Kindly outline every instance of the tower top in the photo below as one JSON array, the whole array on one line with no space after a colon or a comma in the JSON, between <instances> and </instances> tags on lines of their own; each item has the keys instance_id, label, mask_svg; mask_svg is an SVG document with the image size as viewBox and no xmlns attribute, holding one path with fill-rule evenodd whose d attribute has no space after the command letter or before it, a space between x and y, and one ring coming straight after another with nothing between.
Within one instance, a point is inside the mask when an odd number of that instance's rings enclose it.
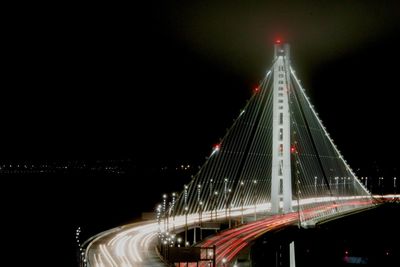
<instances>
[{"instance_id":1,"label":"tower top","mask_svg":"<svg viewBox=\"0 0 400 267\"><path fill-rule=\"evenodd\" d=\"M278 39L275 41L274 50L274 59L275 59L279 56L284 56L288 61L290 58L290 45L287 43L282 43L280 39Z\"/></svg>"}]
</instances>

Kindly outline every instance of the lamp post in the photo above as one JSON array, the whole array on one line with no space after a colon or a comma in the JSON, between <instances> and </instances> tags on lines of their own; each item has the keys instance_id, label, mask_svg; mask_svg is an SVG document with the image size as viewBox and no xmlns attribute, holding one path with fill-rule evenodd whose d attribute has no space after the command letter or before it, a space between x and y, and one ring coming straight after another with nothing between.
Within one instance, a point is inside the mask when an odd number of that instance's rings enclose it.
<instances>
[{"instance_id":1,"label":"lamp post","mask_svg":"<svg viewBox=\"0 0 400 267\"><path fill-rule=\"evenodd\" d=\"M201 203L200 197L201 193L201 186L202 185L198 184L197 189L197 204L199 215L199 228L201 228L201 207L200 203ZM196 225L194 225L193 234L193 243L196 243L196 235L197 229Z\"/></svg>"},{"instance_id":2,"label":"lamp post","mask_svg":"<svg viewBox=\"0 0 400 267\"><path fill-rule=\"evenodd\" d=\"M397 193L397 189L396 182L397 178L395 177L394 176L393 181L394 193L396 194Z\"/></svg>"},{"instance_id":3,"label":"lamp post","mask_svg":"<svg viewBox=\"0 0 400 267\"><path fill-rule=\"evenodd\" d=\"M203 203L201 200L199 203L199 219L200 223L198 224L200 224L199 228L200 234L200 240L204 239L202 237L202 215Z\"/></svg>"},{"instance_id":4,"label":"lamp post","mask_svg":"<svg viewBox=\"0 0 400 267\"><path fill-rule=\"evenodd\" d=\"M86 261L85 260L85 254L83 250L82 246L80 242L80 239L81 227L79 226L76 231L76 235L77 249L77 258L79 266L82 267L84 266Z\"/></svg>"},{"instance_id":5,"label":"lamp post","mask_svg":"<svg viewBox=\"0 0 400 267\"><path fill-rule=\"evenodd\" d=\"M166 223L166 206L167 196L165 193L163 196L163 207L162 205L163 210L164 228L165 233L167 231L166 228L167 230Z\"/></svg>"},{"instance_id":6,"label":"lamp post","mask_svg":"<svg viewBox=\"0 0 400 267\"><path fill-rule=\"evenodd\" d=\"M350 189L351 181L351 177L347 177L347 187L345 187L346 191L345 192L348 196L349 194L351 190L350 191L351 187ZM355 180L354 178L353 183L353 187L354 189Z\"/></svg>"},{"instance_id":7,"label":"lamp post","mask_svg":"<svg viewBox=\"0 0 400 267\"><path fill-rule=\"evenodd\" d=\"M188 191L188 186L186 185L184 185L184 204L185 208L184 206L185 214L185 247L187 243L187 237L188 227L187 223L188 209L187 203Z\"/></svg>"},{"instance_id":8,"label":"lamp post","mask_svg":"<svg viewBox=\"0 0 400 267\"><path fill-rule=\"evenodd\" d=\"M172 212L173 228L173 232L175 232L175 208L176 198L176 194L174 191L172 194L172 207L171 212Z\"/></svg>"},{"instance_id":9,"label":"lamp post","mask_svg":"<svg viewBox=\"0 0 400 267\"><path fill-rule=\"evenodd\" d=\"M254 188L254 194L253 192L254 196L254 219L256 222L257 218L257 212L256 214L257 210L256 209L257 205L256 207L257 201L257 195L255 191L256 191L257 180L253 180Z\"/></svg>"},{"instance_id":10,"label":"lamp post","mask_svg":"<svg viewBox=\"0 0 400 267\"><path fill-rule=\"evenodd\" d=\"M199 219L199 224L201 227L201 210L202 206L201 195L201 184L198 184L197 191L197 201L198 205Z\"/></svg>"},{"instance_id":11,"label":"lamp post","mask_svg":"<svg viewBox=\"0 0 400 267\"><path fill-rule=\"evenodd\" d=\"M381 193L382 195L383 193L383 186L384 188L383 183L384 178L383 177L379 177L378 180L378 186Z\"/></svg>"},{"instance_id":12,"label":"lamp post","mask_svg":"<svg viewBox=\"0 0 400 267\"><path fill-rule=\"evenodd\" d=\"M337 194L339 197L339 177L335 177L336 183L336 188Z\"/></svg>"},{"instance_id":13,"label":"lamp post","mask_svg":"<svg viewBox=\"0 0 400 267\"><path fill-rule=\"evenodd\" d=\"M214 199L215 213L215 218L216 222L218 220L217 207L217 201L218 191L215 191L214 194Z\"/></svg>"},{"instance_id":14,"label":"lamp post","mask_svg":"<svg viewBox=\"0 0 400 267\"><path fill-rule=\"evenodd\" d=\"M242 180L240 183L241 199L241 224L245 223L244 222L243 212L244 210L244 191L243 189L244 183Z\"/></svg>"},{"instance_id":15,"label":"lamp post","mask_svg":"<svg viewBox=\"0 0 400 267\"><path fill-rule=\"evenodd\" d=\"M318 179L316 175L314 178L315 182L314 180L314 188L315 198L317 195L317 181Z\"/></svg>"},{"instance_id":16,"label":"lamp post","mask_svg":"<svg viewBox=\"0 0 400 267\"><path fill-rule=\"evenodd\" d=\"M228 214L229 228L231 228L231 207L232 207L231 203L228 203L229 209ZM231 189L228 189L228 195L229 193L228 198L229 199L231 191Z\"/></svg>"},{"instance_id":17,"label":"lamp post","mask_svg":"<svg viewBox=\"0 0 400 267\"><path fill-rule=\"evenodd\" d=\"M228 199L227 194L228 194L227 190L227 186L228 180L226 177L224 180L224 200L225 204L224 202L225 206L225 218L227 221L228 217Z\"/></svg>"},{"instance_id":18,"label":"lamp post","mask_svg":"<svg viewBox=\"0 0 400 267\"><path fill-rule=\"evenodd\" d=\"M346 177L342 177L342 189L341 196L343 197L345 194L346 184L346 180L347 178Z\"/></svg>"},{"instance_id":19,"label":"lamp post","mask_svg":"<svg viewBox=\"0 0 400 267\"><path fill-rule=\"evenodd\" d=\"M201 200L201 184L198 184L197 193L198 194L197 201L198 205L199 219L199 226L200 236L200 240L202 240L202 228L201 230L202 224L202 208L203 202ZM196 229L194 229L194 236L196 232Z\"/></svg>"},{"instance_id":20,"label":"lamp post","mask_svg":"<svg viewBox=\"0 0 400 267\"><path fill-rule=\"evenodd\" d=\"M210 179L209 190L210 188L209 195L211 201L210 206L210 220L213 221L213 205L212 207L213 201L213 179Z\"/></svg>"}]
</instances>

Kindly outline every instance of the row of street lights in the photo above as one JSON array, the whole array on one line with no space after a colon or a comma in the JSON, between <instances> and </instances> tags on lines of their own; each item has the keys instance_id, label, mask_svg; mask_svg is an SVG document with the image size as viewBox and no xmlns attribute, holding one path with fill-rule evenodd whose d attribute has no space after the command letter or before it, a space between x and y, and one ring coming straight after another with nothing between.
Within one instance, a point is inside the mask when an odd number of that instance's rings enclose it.
<instances>
[{"instance_id":1,"label":"row of street lights","mask_svg":"<svg viewBox=\"0 0 400 267\"><path fill-rule=\"evenodd\" d=\"M172 192L172 201L168 203L168 195L163 193L162 199L162 203L156 207L156 211L157 221L159 225L159 231L161 232L170 233L170 218L172 215L172 232L175 232L175 210L177 194ZM218 191L213 191L214 185L214 180L210 178L209 188L210 204L211 202L210 217L211 221L218 221L218 208L217 201L219 193ZM224 199L225 217L229 224L229 228L231 228L231 210L232 206L231 201L232 193L232 189L228 187L229 180L225 177L224 182ZM184 204L185 226L184 225L185 233L185 240L184 238L185 245L188 244L188 225L187 218L189 210L188 203L188 185L184 185L183 198ZM197 186L197 195L199 226L202 226L204 203L201 198L201 195L203 187L200 183ZM244 224L244 201L245 197L244 193L244 181L240 181L239 186L240 193L241 217L241 223ZM254 219L257 220L257 194L254 194ZM257 180L253 180L254 190L256 189L257 184ZM196 230L194 230L194 242L196 242ZM200 228L200 241L202 238L202 232ZM161 227L162 223L164 227Z\"/></svg>"},{"instance_id":2,"label":"row of street lights","mask_svg":"<svg viewBox=\"0 0 400 267\"><path fill-rule=\"evenodd\" d=\"M84 250L80 241L80 239L81 227L78 227L76 231L76 239L78 250L77 254L79 265L81 267L85 267L86 265L85 250Z\"/></svg>"},{"instance_id":3,"label":"row of street lights","mask_svg":"<svg viewBox=\"0 0 400 267\"><path fill-rule=\"evenodd\" d=\"M383 177L378 177L378 187L382 194L382 191L384 186L384 182L385 178ZM369 181L368 177L361 177L360 179L362 183L363 183L366 188L368 188L368 181ZM397 193L397 177L393 177L393 187L394 193Z\"/></svg>"}]
</instances>

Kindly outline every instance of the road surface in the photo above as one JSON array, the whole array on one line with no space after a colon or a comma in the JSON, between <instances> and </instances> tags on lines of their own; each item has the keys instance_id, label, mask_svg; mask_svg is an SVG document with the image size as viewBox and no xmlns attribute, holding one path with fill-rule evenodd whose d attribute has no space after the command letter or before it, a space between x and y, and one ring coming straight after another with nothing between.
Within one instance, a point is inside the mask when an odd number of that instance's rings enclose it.
<instances>
[{"instance_id":1,"label":"road surface","mask_svg":"<svg viewBox=\"0 0 400 267\"><path fill-rule=\"evenodd\" d=\"M186 219L183 215L169 220L169 226L162 223L160 224L154 221L150 221L127 225L110 230L100 235L91 242L87 247L85 256L89 267L145 267L149 266L156 267L165 265L158 256L155 248L158 241L158 234L159 230L167 232L170 228L183 228L187 219L188 226L198 222L199 214L189 214ZM299 214L294 212L289 214L271 216L265 219L245 224L239 227L224 231L202 242L197 246L209 246L216 245L217 263L220 264L224 258L228 261L233 261L239 252L259 236L267 232L287 225L297 223ZM338 205L360 206L372 204L370 200L366 201L361 199L350 199L346 202L340 202L340 204L327 204L320 200L321 206L302 210L302 221L311 218L316 217L320 214L334 213ZM250 215L254 213L254 206L241 209L232 209L231 217L239 217L243 214ZM203 221L208 221L212 218L208 212L201 215ZM256 212L264 212L268 209L268 205L263 206L259 205ZM225 218L225 210L218 211L218 218ZM308 204L307 200L304 201L304 208ZM313 202L317 201L313 198Z\"/></svg>"}]
</instances>

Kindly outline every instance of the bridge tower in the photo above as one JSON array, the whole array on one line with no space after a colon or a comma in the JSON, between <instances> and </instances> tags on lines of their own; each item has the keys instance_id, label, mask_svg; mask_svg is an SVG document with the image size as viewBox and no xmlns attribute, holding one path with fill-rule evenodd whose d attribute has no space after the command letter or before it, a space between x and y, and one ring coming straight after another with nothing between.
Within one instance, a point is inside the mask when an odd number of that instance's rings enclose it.
<instances>
[{"instance_id":1,"label":"bridge tower","mask_svg":"<svg viewBox=\"0 0 400 267\"><path fill-rule=\"evenodd\" d=\"M274 48L273 81L273 98L272 145L272 162L271 185L271 211L274 213L286 213L292 211L292 190L291 167L291 154L289 101L290 87L290 48L289 44L281 44L280 41L277 41ZM282 210L280 205L281 201L283 203Z\"/></svg>"}]
</instances>

